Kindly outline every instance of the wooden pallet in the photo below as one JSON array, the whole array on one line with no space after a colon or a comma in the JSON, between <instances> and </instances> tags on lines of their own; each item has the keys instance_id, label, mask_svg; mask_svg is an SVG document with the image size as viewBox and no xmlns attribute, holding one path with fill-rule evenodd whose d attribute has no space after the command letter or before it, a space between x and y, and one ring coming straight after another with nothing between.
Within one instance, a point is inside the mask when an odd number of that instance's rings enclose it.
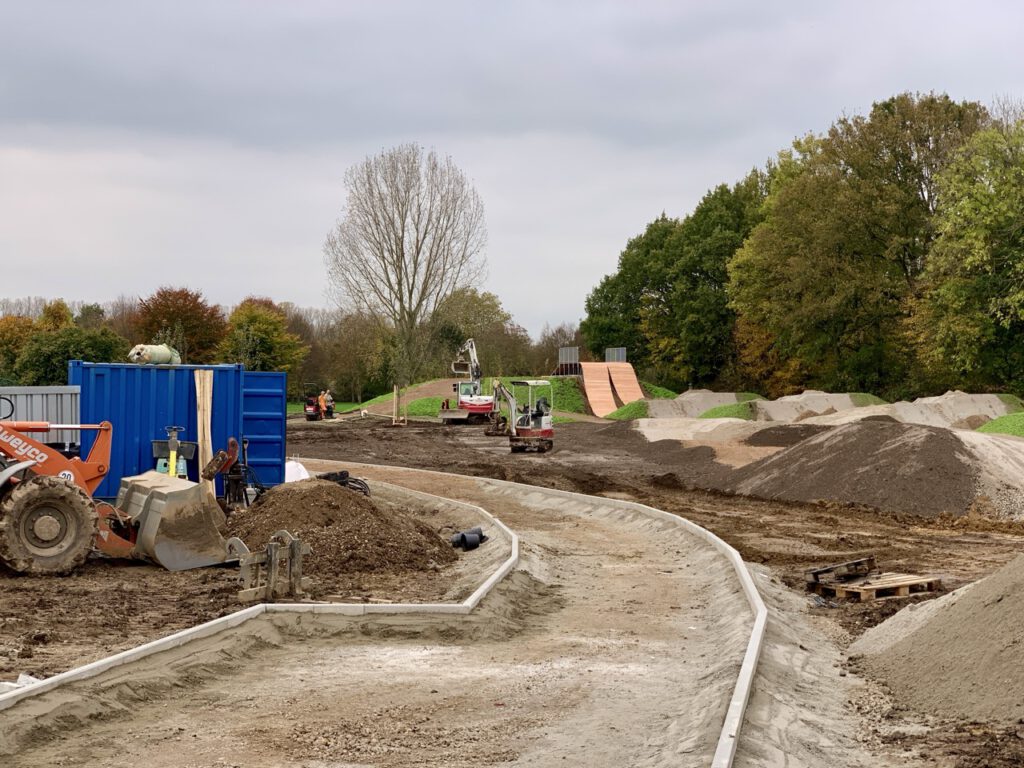
<instances>
[{"instance_id":1,"label":"wooden pallet","mask_svg":"<svg viewBox=\"0 0 1024 768\"><path fill-rule=\"evenodd\" d=\"M857 560L835 564L805 571L807 583L828 582L847 580L859 576L868 576L876 567L875 557L873 555Z\"/></svg>"},{"instance_id":2,"label":"wooden pallet","mask_svg":"<svg viewBox=\"0 0 1024 768\"><path fill-rule=\"evenodd\" d=\"M849 598L856 598L861 602L865 602L888 597L899 598L913 594L933 591L941 586L941 580L935 577L895 573L883 573L847 582L821 582L809 584L818 595L833 596L838 599Z\"/></svg>"}]
</instances>

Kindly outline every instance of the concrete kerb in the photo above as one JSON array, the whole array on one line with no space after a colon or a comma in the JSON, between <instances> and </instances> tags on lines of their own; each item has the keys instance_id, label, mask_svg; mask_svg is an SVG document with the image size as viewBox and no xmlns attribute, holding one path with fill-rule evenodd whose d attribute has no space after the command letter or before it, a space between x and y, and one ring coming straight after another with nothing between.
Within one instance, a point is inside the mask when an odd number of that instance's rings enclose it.
<instances>
[{"instance_id":1,"label":"concrete kerb","mask_svg":"<svg viewBox=\"0 0 1024 768\"><path fill-rule=\"evenodd\" d=\"M766 629L767 609L746 566L737 550L713 533L685 518L635 502L603 497L596 497L610 506L669 521L682 526L689 532L705 541L727 558L735 571L754 616L753 625L711 764L712 768L731 768L738 744L738 738L751 692ZM589 500L595 497L568 491L519 484L490 478L466 477L501 489L522 488L572 499ZM396 469L444 477L446 473L400 467L391 467L353 462L334 462L350 467L363 467L377 469Z\"/></svg>"},{"instance_id":2,"label":"concrete kerb","mask_svg":"<svg viewBox=\"0 0 1024 768\"><path fill-rule=\"evenodd\" d=\"M0 695L0 712L25 699L46 693L66 684L94 677L107 671L239 626L250 620L267 613L331 614L357 617L367 615L420 613L468 615L490 591L517 566L520 552L518 535L485 509L476 505L423 492L380 483L423 498L470 509L499 528L510 539L510 555L470 596L460 603L404 604L288 603L259 604L76 668Z\"/></svg>"},{"instance_id":3,"label":"concrete kerb","mask_svg":"<svg viewBox=\"0 0 1024 768\"><path fill-rule=\"evenodd\" d=\"M42 694L68 683L93 677L106 671L144 658L160 652L176 648L198 639L203 639L240 625L264 613L265 606L260 604L153 641L6 693L0 695L0 710L6 709L26 698Z\"/></svg>"}]
</instances>

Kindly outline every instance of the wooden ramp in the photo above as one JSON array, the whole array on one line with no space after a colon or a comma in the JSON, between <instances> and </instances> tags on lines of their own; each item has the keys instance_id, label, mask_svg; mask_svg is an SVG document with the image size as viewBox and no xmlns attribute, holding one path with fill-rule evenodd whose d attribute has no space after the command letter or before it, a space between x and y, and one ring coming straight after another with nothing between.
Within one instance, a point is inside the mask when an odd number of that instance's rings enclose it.
<instances>
[{"instance_id":1,"label":"wooden ramp","mask_svg":"<svg viewBox=\"0 0 1024 768\"><path fill-rule=\"evenodd\" d=\"M632 365L626 362L606 363L615 393L621 403L625 405L645 398Z\"/></svg>"},{"instance_id":2,"label":"wooden ramp","mask_svg":"<svg viewBox=\"0 0 1024 768\"><path fill-rule=\"evenodd\" d=\"M595 416L604 417L617 409L609 375L608 365L604 363L589 363L585 362L580 364L582 368L585 394L589 405Z\"/></svg>"}]
</instances>

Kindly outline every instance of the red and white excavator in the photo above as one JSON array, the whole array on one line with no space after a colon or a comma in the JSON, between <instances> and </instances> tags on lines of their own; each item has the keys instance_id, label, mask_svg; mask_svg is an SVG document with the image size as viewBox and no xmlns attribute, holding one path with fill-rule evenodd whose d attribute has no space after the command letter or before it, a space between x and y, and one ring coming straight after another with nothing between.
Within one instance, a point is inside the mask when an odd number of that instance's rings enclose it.
<instances>
[{"instance_id":1,"label":"red and white excavator","mask_svg":"<svg viewBox=\"0 0 1024 768\"><path fill-rule=\"evenodd\" d=\"M456 359L451 366L452 372L460 376L469 376L468 380L454 383L452 387L456 397L443 400L439 415L445 424L482 424L490 421L494 405L494 397L482 393L482 374L474 339L468 339L458 350Z\"/></svg>"}]
</instances>

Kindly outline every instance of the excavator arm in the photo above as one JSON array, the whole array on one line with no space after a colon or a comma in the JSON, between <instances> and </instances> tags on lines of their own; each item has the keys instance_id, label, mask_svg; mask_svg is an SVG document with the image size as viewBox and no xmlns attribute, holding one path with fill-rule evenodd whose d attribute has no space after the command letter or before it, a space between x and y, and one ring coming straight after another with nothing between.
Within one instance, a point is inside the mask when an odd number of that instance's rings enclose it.
<instances>
[{"instance_id":1,"label":"excavator arm","mask_svg":"<svg viewBox=\"0 0 1024 768\"><path fill-rule=\"evenodd\" d=\"M512 436L516 436L516 423L519 417L517 401L513 392L509 389L497 378L494 384L494 390L495 406L500 401L505 403L509 412L507 419L507 425L508 433ZM495 409L500 411L500 407Z\"/></svg>"},{"instance_id":2,"label":"excavator arm","mask_svg":"<svg viewBox=\"0 0 1024 768\"><path fill-rule=\"evenodd\" d=\"M480 366L474 339L470 338L461 346L457 353L457 358L452 364L451 368L453 373L460 375L468 375L472 381L479 386L482 378L482 370ZM462 355L468 355L468 360L464 359Z\"/></svg>"}]
</instances>

